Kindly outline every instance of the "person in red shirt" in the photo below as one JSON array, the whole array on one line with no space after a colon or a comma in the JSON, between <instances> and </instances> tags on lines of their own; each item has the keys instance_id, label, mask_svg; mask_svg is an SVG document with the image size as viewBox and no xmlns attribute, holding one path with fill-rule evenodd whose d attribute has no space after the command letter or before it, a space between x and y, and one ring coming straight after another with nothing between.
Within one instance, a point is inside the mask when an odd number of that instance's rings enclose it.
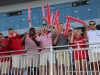
<instances>
[{"instance_id":1,"label":"person in red shirt","mask_svg":"<svg viewBox=\"0 0 100 75\"><path fill-rule=\"evenodd\" d=\"M8 35L8 41L10 45L12 52L12 66L15 70L15 75L19 74L18 73L19 68L23 68L21 69L22 71L21 70L22 75L23 75L24 71L23 73L25 66L25 64L24 59L25 59L23 55L24 53L24 48L21 44L22 40L19 34L16 32L11 28L8 30L9 37Z\"/></svg>"},{"instance_id":2,"label":"person in red shirt","mask_svg":"<svg viewBox=\"0 0 100 75\"><path fill-rule=\"evenodd\" d=\"M0 58L0 73L1 71L0 75L7 75L9 67L9 62L10 64L9 60L9 57L4 57L9 55L9 52L7 51L10 51L9 45L7 39L4 38L2 33L0 33L0 56L3 56L1 57Z\"/></svg>"},{"instance_id":3,"label":"person in red shirt","mask_svg":"<svg viewBox=\"0 0 100 75\"><path fill-rule=\"evenodd\" d=\"M81 74L86 75L85 71L86 71L86 63L87 63L88 54L87 54L87 51L84 49L85 48L85 45L79 45L79 44L85 44L85 42L86 41L85 38L83 36L81 36L81 30L78 29L76 29L72 31L72 35L71 35L71 38L69 39L70 44L72 44L72 45L76 45L76 46L72 46L73 49L75 51L73 52L73 58L75 63L75 71L76 71L76 75L80 75L80 72L78 72L82 70L83 73ZM77 45L76 44L77 44Z\"/></svg>"}]
</instances>

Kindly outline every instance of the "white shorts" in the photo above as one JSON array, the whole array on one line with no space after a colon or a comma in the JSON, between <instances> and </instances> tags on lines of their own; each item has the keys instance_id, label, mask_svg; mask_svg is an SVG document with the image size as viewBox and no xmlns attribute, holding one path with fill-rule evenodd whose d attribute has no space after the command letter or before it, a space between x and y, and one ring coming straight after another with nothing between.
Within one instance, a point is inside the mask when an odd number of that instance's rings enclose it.
<instances>
[{"instance_id":1,"label":"white shorts","mask_svg":"<svg viewBox=\"0 0 100 75\"><path fill-rule=\"evenodd\" d=\"M25 56L23 55L13 55L12 58L12 67L17 68L25 68L26 65L25 64L26 60L25 62Z\"/></svg>"},{"instance_id":2,"label":"white shorts","mask_svg":"<svg viewBox=\"0 0 100 75\"><path fill-rule=\"evenodd\" d=\"M89 53L89 61L92 62L96 62L100 61L100 53L90 52Z\"/></svg>"},{"instance_id":3,"label":"white shorts","mask_svg":"<svg viewBox=\"0 0 100 75\"><path fill-rule=\"evenodd\" d=\"M96 47L98 48L93 48L89 49L89 61L92 62L96 62L100 61L100 48Z\"/></svg>"},{"instance_id":4,"label":"white shorts","mask_svg":"<svg viewBox=\"0 0 100 75\"><path fill-rule=\"evenodd\" d=\"M10 65L10 61L5 61L7 62L0 62L0 69L1 75L6 74L10 73L9 72Z\"/></svg>"},{"instance_id":5,"label":"white shorts","mask_svg":"<svg viewBox=\"0 0 100 75\"><path fill-rule=\"evenodd\" d=\"M30 67L30 66L34 67L38 67L39 60L38 62L39 58L39 55L37 54L35 55L28 55L24 58L26 58L26 67Z\"/></svg>"},{"instance_id":6,"label":"white shorts","mask_svg":"<svg viewBox=\"0 0 100 75\"><path fill-rule=\"evenodd\" d=\"M40 57L40 66L42 66L43 64L43 66L47 64L47 59L51 65L51 61L54 65L55 63L55 54L54 53L46 52L41 52ZM50 59L51 57L51 53L52 55L52 60Z\"/></svg>"}]
</instances>

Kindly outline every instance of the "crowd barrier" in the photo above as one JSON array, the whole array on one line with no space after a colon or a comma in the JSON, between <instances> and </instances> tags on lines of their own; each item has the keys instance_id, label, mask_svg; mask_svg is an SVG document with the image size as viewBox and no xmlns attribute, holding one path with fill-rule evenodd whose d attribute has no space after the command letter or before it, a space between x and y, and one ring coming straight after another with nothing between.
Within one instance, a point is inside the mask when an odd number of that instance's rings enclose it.
<instances>
[{"instance_id":1,"label":"crowd barrier","mask_svg":"<svg viewBox=\"0 0 100 75\"><path fill-rule=\"evenodd\" d=\"M17 54L13 55L13 54L5 56L0 56L0 75L71 75L69 74L74 75L92 75L94 72L99 74L99 69L100 63L99 65L100 57L100 48L98 47L91 47L91 48L87 46L86 48L81 48L80 49L79 44L76 45L72 45L58 46L53 46L46 48L48 50L34 52L34 49L25 49L24 51L26 52L23 54L18 54L20 55ZM97 63L97 67L96 68L92 67L91 64L92 62L93 64ZM78 45L78 48L73 49L70 47L74 46L77 46ZM10 51L11 54L14 51ZM5 52L1 52L0 54L2 54ZM89 44L84 44L87 45L91 45ZM77 53L78 51L79 53L79 54ZM23 51L23 50L19 50L22 51ZM82 43L81 45L83 45ZM27 52L28 50L28 54ZM84 53L85 51L85 55ZM94 61L95 63L93 63ZM92 69L94 68L94 70Z\"/></svg>"}]
</instances>

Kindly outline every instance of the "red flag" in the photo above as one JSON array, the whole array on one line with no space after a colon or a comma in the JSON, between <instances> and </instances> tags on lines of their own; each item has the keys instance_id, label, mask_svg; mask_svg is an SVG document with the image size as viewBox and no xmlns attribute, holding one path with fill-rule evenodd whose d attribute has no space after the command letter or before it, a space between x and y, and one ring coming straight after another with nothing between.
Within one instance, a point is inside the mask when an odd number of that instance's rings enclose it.
<instances>
[{"instance_id":1,"label":"red flag","mask_svg":"<svg viewBox=\"0 0 100 75\"><path fill-rule=\"evenodd\" d=\"M31 28L32 27L31 22L30 11L30 6L28 6L28 16L29 28Z\"/></svg>"},{"instance_id":2,"label":"red flag","mask_svg":"<svg viewBox=\"0 0 100 75\"><path fill-rule=\"evenodd\" d=\"M31 22L30 13L30 6L28 6L28 22Z\"/></svg>"},{"instance_id":3,"label":"red flag","mask_svg":"<svg viewBox=\"0 0 100 75\"><path fill-rule=\"evenodd\" d=\"M56 18L55 20L56 29L59 37L60 35L60 30L58 24L59 24Z\"/></svg>"},{"instance_id":4,"label":"red flag","mask_svg":"<svg viewBox=\"0 0 100 75\"><path fill-rule=\"evenodd\" d=\"M55 24L55 20L56 18L59 24L59 9L58 11L57 9L56 14L54 18L53 24Z\"/></svg>"},{"instance_id":5,"label":"red flag","mask_svg":"<svg viewBox=\"0 0 100 75\"><path fill-rule=\"evenodd\" d=\"M42 4L42 10L43 18L44 22L46 19L48 21L48 25L50 25L51 22L52 24L51 19L50 12L50 8L49 4L46 5L47 13L47 18L45 15L44 8L44 4Z\"/></svg>"},{"instance_id":6,"label":"red flag","mask_svg":"<svg viewBox=\"0 0 100 75\"><path fill-rule=\"evenodd\" d=\"M48 20L48 24L50 24L51 23L50 18L50 8L49 4L46 5L47 9L47 13L48 17L47 16Z\"/></svg>"},{"instance_id":7,"label":"red flag","mask_svg":"<svg viewBox=\"0 0 100 75\"><path fill-rule=\"evenodd\" d=\"M60 35L60 30L58 24L59 26L59 10L57 10L56 13L54 20L54 24L56 25L56 29L59 37Z\"/></svg>"},{"instance_id":8,"label":"red flag","mask_svg":"<svg viewBox=\"0 0 100 75\"><path fill-rule=\"evenodd\" d=\"M42 8L43 20L46 20L44 9L44 4L42 4Z\"/></svg>"},{"instance_id":9,"label":"red flag","mask_svg":"<svg viewBox=\"0 0 100 75\"><path fill-rule=\"evenodd\" d=\"M66 25L64 33L64 37L66 37L69 30L70 24L69 23L69 19L66 18L66 23L65 27Z\"/></svg>"},{"instance_id":10,"label":"red flag","mask_svg":"<svg viewBox=\"0 0 100 75\"><path fill-rule=\"evenodd\" d=\"M68 19L78 22L84 25L85 25L87 24L83 21L73 17L69 16L67 16Z\"/></svg>"},{"instance_id":11,"label":"red flag","mask_svg":"<svg viewBox=\"0 0 100 75\"><path fill-rule=\"evenodd\" d=\"M47 4L46 5L47 12L46 10L47 14L47 18L45 15L44 8L44 4L42 4L42 9L43 19L44 21L43 22L44 24L47 19L48 25L52 24L53 16L54 16L54 12L50 13L50 6L51 5ZM49 25L48 27L50 27Z\"/></svg>"}]
</instances>

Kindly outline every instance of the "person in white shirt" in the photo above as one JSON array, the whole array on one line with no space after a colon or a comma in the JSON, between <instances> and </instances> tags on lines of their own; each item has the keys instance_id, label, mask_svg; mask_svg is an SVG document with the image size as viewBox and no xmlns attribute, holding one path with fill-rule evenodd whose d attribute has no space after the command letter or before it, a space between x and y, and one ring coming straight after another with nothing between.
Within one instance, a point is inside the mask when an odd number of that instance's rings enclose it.
<instances>
[{"instance_id":1,"label":"person in white shirt","mask_svg":"<svg viewBox=\"0 0 100 75\"><path fill-rule=\"evenodd\" d=\"M87 40L88 38L88 42L89 44L93 44L94 45L89 45L89 51L88 49L89 53L89 60L91 64L90 69L93 71L94 75L98 75L99 73L100 57L100 47L99 49L100 45L100 44L96 44L96 43L100 43L100 30L97 30L96 27L96 22L94 21L90 21L89 23L89 27L86 26L85 28L85 32L84 35Z\"/></svg>"}]
</instances>

